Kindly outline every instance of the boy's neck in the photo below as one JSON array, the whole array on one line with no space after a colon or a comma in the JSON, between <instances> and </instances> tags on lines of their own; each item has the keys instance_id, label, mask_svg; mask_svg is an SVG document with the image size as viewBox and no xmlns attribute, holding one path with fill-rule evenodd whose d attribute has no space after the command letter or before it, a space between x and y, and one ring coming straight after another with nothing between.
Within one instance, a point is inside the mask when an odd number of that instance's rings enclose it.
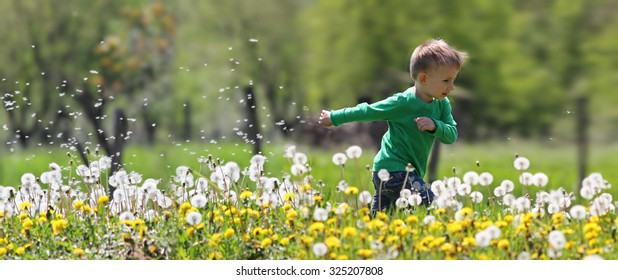
<instances>
[{"instance_id":1,"label":"boy's neck","mask_svg":"<svg viewBox=\"0 0 618 280\"><path fill-rule=\"evenodd\" d=\"M427 94L424 94L422 89L415 85L414 87L415 95L416 97L426 103L431 103L435 99Z\"/></svg>"}]
</instances>

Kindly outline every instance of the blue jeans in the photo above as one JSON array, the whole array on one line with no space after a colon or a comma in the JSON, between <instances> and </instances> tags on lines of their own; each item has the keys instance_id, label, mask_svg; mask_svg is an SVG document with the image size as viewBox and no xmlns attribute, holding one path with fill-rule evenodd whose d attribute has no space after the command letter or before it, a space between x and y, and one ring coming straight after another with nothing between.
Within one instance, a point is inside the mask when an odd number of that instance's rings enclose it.
<instances>
[{"instance_id":1,"label":"blue jeans","mask_svg":"<svg viewBox=\"0 0 618 280\"><path fill-rule=\"evenodd\" d=\"M379 172L373 172L373 176L372 180L376 191L374 197L371 210L373 212L391 208L399 197L405 180L406 182L405 189L410 189L413 193L418 192L422 199L422 204L428 206L434 199L434 194L431 190L430 185L424 182L423 180L412 173L408 173L406 181L406 172L404 171L390 172L390 180L383 182L381 181L377 174Z\"/></svg>"}]
</instances>

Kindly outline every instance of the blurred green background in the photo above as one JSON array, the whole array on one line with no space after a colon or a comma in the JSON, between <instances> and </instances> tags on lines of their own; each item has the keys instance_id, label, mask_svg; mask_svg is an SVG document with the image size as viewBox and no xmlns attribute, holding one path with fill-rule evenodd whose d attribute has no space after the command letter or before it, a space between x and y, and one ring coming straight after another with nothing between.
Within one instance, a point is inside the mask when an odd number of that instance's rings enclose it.
<instances>
[{"instance_id":1,"label":"blurred green background","mask_svg":"<svg viewBox=\"0 0 618 280\"><path fill-rule=\"evenodd\" d=\"M452 175L452 170L487 170L517 180L512 165L515 153L529 157L536 172L547 172L559 187L575 188L578 178L578 163L587 162L586 172L600 171L611 183L618 179L616 160L618 128L617 94L618 70L618 0L502 0L436 1L402 0L382 1L258 0L153 1L141 0L115 1L22 1L12 0L0 2L3 13L0 52L0 87L2 91L0 185L17 185L23 172L42 173L50 162L68 162L67 151L75 155L74 161L86 161L78 155L96 148L114 157L115 162L150 177L169 177L177 165L197 165L197 156L211 154L246 165L255 148L272 157L273 168L286 171L285 162L276 163L286 144L300 145L314 161L315 177L335 181L341 175L334 171L330 156L354 144L364 147L362 166L371 163L379 130L353 125L334 129L317 127L314 120L320 110L354 106L360 101L374 102L411 86L407 68L413 47L430 38L442 38L471 57L460 73L452 101L461 137L456 144L442 147L436 178ZM587 149L583 156L577 156L579 139Z\"/></svg>"}]
</instances>

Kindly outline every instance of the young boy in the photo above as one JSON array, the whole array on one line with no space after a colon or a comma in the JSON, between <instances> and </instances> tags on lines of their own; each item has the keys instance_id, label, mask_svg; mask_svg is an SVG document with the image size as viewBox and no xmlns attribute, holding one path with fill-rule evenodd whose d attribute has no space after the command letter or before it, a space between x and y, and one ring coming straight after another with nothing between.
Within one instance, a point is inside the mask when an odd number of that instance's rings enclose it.
<instances>
[{"instance_id":1,"label":"young boy","mask_svg":"<svg viewBox=\"0 0 618 280\"><path fill-rule=\"evenodd\" d=\"M456 50L442 40L430 39L417 47L411 55L410 64L410 74L415 86L373 104L362 103L354 107L330 111L322 110L318 123L324 126L337 126L345 123L359 121L366 122L380 120L387 120L388 130L383 136L380 149L374 159L373 172L373 181L376 191L372 205L372 212L384 210L391 207L399 196L404 184L406 189L415 190L420 194L423 204L427 206L433 201L434 195L429 186L423 180L429 155L435 139L446 144L454 144L458 134L455 122L451 114L451 107L447 96L454 88L454 81L467 56L466 53Z\"/></svg>"}]
</instances>

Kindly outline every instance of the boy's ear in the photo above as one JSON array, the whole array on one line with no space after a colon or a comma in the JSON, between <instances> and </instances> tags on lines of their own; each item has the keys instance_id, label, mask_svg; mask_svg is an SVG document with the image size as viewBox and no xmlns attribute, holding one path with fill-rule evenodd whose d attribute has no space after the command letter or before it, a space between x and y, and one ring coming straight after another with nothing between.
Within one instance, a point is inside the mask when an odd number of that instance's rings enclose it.
<instances>
[{"instance_id":1,"label":"boy's ear","mask_svg":"<svg viewBox=\"0 0 618 280\"><path fill-rule=\"evenodd\" d=\"M419 72L418 79L419 83L423 84L426 83L427 78L427 74L425 72L421 72L420 74Z\"/></svg>"}]
</instances>

